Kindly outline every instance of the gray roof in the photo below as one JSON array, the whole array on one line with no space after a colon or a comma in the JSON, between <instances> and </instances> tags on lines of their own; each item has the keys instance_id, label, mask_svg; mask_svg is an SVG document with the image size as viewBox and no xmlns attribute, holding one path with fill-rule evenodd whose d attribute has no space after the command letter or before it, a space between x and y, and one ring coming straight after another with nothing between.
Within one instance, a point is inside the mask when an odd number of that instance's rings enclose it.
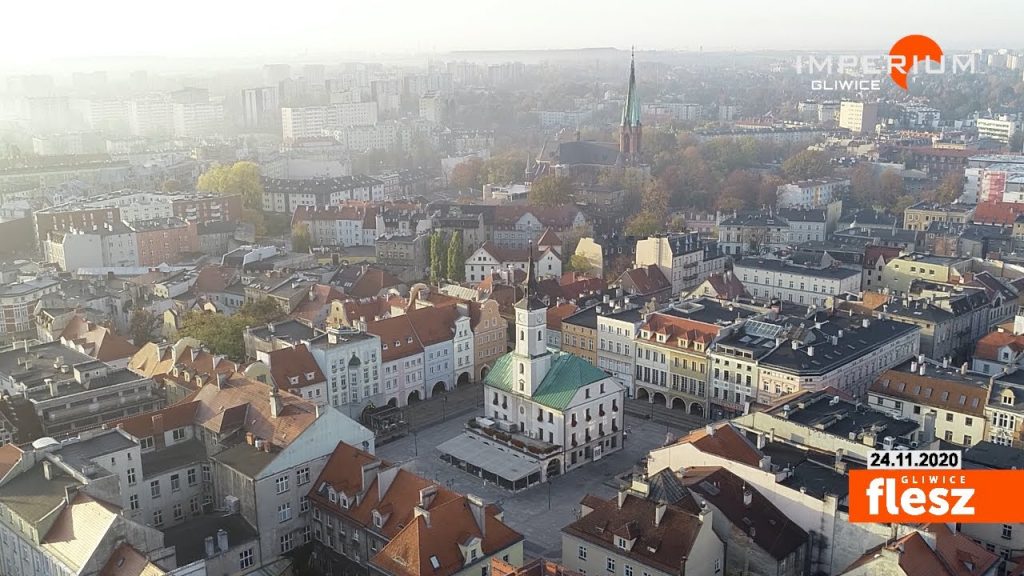
<instances>
[{"instance_id":1,"label":"gray roof","mask_svg":"<svg viewBox=\"0 0 1024 576\"><path fill-rule=\"evenodd\" d=\"M884 344L919 329L918 327L898 321L868 318L868 326L864 327L862 322L865 318L858 316L851 317L837 314L822 323L820 328L815 328L813 321L809 321L800 335L799 349L793 350L791 341L784 343L761 359L761 364L795 374L823 374L839 368L863 356L874 353ZM813 346L813 357L810 351Z\"/></svg>"},{"instance_id":2,"label":"gray roof","mask_svg":"<svg viewBox=\"0 0 1024 576\"><path fill-rule=\"evenodd\" d=\"M133 446L137 443L116 429L107 431L88 439L72 443L66 443L55 453L63 458L64 462L76 469L83 472L93 465L98 465L102 467L102 463L95 463L96 459L111 453L122 451ZM86 476L93 476L91 473Z\"/></svg>"},{"instance_id":3,"label":"gray roof","mask_svg":"<svg viewBox=\"0 0 1024 576\"><path fill-rule=\"evenodd\" d=\"M207 456L205 446L198 440L192 439L161 449L157 449L141 455L143 474L147 477L158 475L171 470L177 469L206 460Z\"/></svg>"},{"instance_id":4,"label":"gray roof","mask_svg":"<svg viewBox=\"0 0 1024 576\"><path fill-rule=\"evenodd\" d=\"M275 458L277 454L258 450L244 442L240 442L234 446L212 456L212 459L252 479Z\"/></svg>"},{"instance_id":5,"label":"gray roof","mask_svg":"<svg viewBox=\"0 0 1024 576\"><path fill-rule=\"evenodd\" d=\"M55 474L52 480L46 480L43 471L43 463L40 462L30 469L18 475L0 488L0 501L27 522L33 526L65 502L66 487L82 487L81 483L66 475L55 466L53 468Z\"/></svg>"},{"instance_id":6,"label":"gray roof","mask_svg":"<svg viewBox=\"0 0 1024 576\"><path fill-rule=\"evenodd\" d=\"M845 279L854 276L861 277L862 271L855 269L838 267L816 268L796 265L783 260L773 259L762 259L744 258L734 263L734 269L745 268L775 272L782 272L819 278L832 279Z\"/></svg>"},{"instance_id":7,"label":"gray roof","mask_svg":"<svg viewBox=\"0 0 1024 576\"><path fill-rule=\"evenodd\" d=\"M218 529L227 531L229 548L255 540L258 536L258 532L238 513L228 515L211 515L195 517L175 526L163 530L165 546L174 546L178 566L183 566L205 558L205 538L211 536L216 540Z\"/></svg>"}]
</instances>

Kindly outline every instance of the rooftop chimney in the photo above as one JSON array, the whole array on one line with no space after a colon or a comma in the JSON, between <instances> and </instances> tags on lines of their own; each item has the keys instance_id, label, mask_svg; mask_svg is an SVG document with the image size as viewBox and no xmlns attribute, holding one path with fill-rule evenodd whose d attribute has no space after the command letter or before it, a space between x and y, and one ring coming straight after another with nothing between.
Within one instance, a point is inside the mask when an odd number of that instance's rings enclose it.
<instances>
[{"instance_id":1,"label":"rooftop chimney","mask_svg":"<svg viewBox=\"0 0 1024 576\"><path fill-rule=\"evenodd\" d=\"M48 460L44 460L42 464L43 468L43 474L45 479L49 481L53 480L54 474L53 468L53 464Z\"/></svg>"},{"instance_id":2,"label":"rooftop chimney","mask_svg":"<svg viewBox=\"0 0 1024 576\"><path fill-rule=\"evenodd\" d=\"M922 363L919 366L919 375L924 376L926 372L926 364Z\"/></svg>"},{"instance_id":3,"label":"rooftop chimney","mask_svg":"<svg viewBox=\"0 0 1024 576\"><path fill-rule=\"evenodd\" d=\"M204 540L205 553L207 558L213 558L216 554L215 536L207 536Z\"/></svg>"},{"instance_id":4,"label":"rooftop chimney","mask_svg":"<svg viewBox=\"0 0 1024 576\"><path fill-rule=\"evenodd\" d=\"M283 401L279 393L277 386L275 384L270 394L270 405L271 417L276 419L280 416L283 410Z\"/></svg>"},{"instance_id":5,"label":"rooftop chimney","mask_svg":"<svg viewBox=\"0 0 1024 576\"><path fill-rule=\"evenodd\" d=\"M226 552L229 547L229 540L227 531L223 529L219 529L217 532L217 539L218 547L221 552Z\"/></svg>"},{"instance_id":6,"label":"rooftop chimney","mask_svg":"<svg viewBox=\"0 0 1024 576\"><path fill-rule=\"evenodd\" d=\"M667 504L663 501L659 501L656 506L655 511L654 523L655 527L659 527L661 522L667 509Z\"/></svg>"},{"instance_id":7,"label":"rooftop chimney","mask_svg":"<svg viewBox=\"0 0 1024 576\"><path fill-rule=\"evenodd\" d=\"M748 488L744 487L742 496L743 498L743 503L745 507L750 507L752 503L752 492Z\"/></svg>"},{"instance_id":8,"label":"rooftop chimney","mask_svg":"<svg viewBox=\"0 0 1024 576\"><path fill-rule=\"evenodd\" d=\"M968 364L969 363L965 362L961 365L960 372L962 375L966 374L967 368L968 368Z\"/></svg>"},{"instance_id":9,"label":"rooftop chimney","mask_svg":"<svg viewBox=\"0 0 1024 576\"><path fill-rule=\"evenodd\" d=\"M624 488L620 488L617 493L617 506L620 510L624 503L627 493Z\"/></svg>"},{"instance_id":10,"label":"rooftop chimney","mask_svg":"<svg viewBox=\"0 0 1024 576\"><path fill-rule=\"evenodd\" d=\"M467 493L466 498L467 502L482 536L486 536L486 506L483 500L478 496Z\"/></svg>"},{"instance_id":11,"label":"rooftop chimney","mask_svg":"<svg viewBox=\"0 0 1024 576\"><path fill-rule=\"evenodd\" d=\"M910 368L911 372L916 373L918 369L918 363L916 359L913 359Z\"/></svg>"}]
</instances>

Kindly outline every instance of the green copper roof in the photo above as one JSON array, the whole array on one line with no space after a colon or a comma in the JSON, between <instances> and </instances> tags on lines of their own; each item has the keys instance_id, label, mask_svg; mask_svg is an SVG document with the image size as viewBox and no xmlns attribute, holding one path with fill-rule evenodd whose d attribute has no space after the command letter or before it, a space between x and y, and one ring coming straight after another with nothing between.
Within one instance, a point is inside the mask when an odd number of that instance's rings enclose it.
<instances>
[{"instance_id":1,"label":"green copper roof","mask_svg":"<svg viewBox=\"0 0 1024 576\"><path fill-rule=\"evenodd\" d=\"M552 352L551 367L533 396L533 400L551 409L562 411L568 406L579 388L607 378L607 374L585 360L572 354L560 352ZM498 359L485 378L484 384L514 393L514 353L507 353Z\"/></svg>"},{"instance_id":2,"label":"green copper roof","mask_svg":"<svg viewBox=\"0 0 1024 576\"><path fill-rule=\"evenodd\" d=\"M640 115L640 104L636 92L635 69L635 63L631 57L630 71L627 94L623 110L622 126L641 126Z\"/></svg>"}]
</instances>

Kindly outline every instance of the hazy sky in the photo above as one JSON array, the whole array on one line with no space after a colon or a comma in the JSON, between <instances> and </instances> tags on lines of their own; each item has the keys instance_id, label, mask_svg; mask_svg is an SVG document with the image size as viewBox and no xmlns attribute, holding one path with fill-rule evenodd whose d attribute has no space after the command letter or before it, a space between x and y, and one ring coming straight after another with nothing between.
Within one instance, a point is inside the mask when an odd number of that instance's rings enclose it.
<instances>
[{"instance_id":1,"label":"hazy sky","mask_svg":"<svg viewBox=\"0 0 1024 576\"><path fill-rule=\"evenodd\" d=\"M960 0L848 0L844 3L821 0L362 0L174 0L167 2L141 2L137 0L12 0L2 4L3 32L0 36L0 67L46 67L64 59L152 56L171 57L289 57L348 52L404 53L475 49L525 49L603 47L650 49L877 49L884 52L898 38L915 32L930 35L947 50L981 47L1022 47L1023 0L985 0L977 4Z\"/></svg>"}]
</instances>

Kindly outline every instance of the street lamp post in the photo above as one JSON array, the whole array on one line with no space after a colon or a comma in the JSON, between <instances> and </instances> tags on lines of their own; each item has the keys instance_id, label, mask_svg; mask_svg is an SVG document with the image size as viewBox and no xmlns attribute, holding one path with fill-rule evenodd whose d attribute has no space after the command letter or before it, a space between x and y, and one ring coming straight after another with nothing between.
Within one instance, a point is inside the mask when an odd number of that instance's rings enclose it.
<instances>
[{"instance_id":1,"label":"street lamp post","mask_svg":"<svg viewBox=\"0 0 1024 576\"><path fill-rule=\"evenodd\" d=\"M413 430L414 444L414 456L418 457L418 431Z\"/></svg>"},{"instance_id":2,"label":"street lamp post","mask_svg":"<svg viewBox=\"0 0 1024 576\"><path fill-rule=\"evenodd\" d=\"M446 410L447 398L447 394L442 395L442 421L443 423L446 419Z\"/></svg>"}]
</instances>

